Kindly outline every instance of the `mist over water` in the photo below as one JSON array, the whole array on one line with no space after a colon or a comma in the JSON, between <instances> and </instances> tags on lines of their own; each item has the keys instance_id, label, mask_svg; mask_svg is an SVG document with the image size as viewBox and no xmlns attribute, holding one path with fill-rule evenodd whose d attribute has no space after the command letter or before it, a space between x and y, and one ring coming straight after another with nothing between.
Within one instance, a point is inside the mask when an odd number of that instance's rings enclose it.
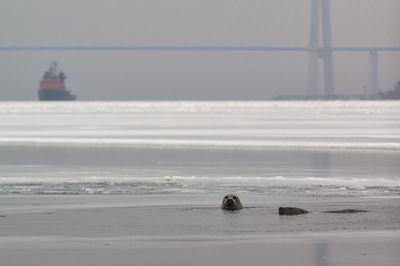
<instances>
[{"instance_id":1,"label":"mist over water","mask_svg":"<svg viewBox=\"0 0 400 266\"><path fill-rule=\"evenodd\" d=\"M64 103L10 102L0 104L0 194L172 194L207 193L233 191L274 194L336 196L398 196L400 192L400 119L400 102L364 102L82 102Z\"/></svg>"}]
</instances>

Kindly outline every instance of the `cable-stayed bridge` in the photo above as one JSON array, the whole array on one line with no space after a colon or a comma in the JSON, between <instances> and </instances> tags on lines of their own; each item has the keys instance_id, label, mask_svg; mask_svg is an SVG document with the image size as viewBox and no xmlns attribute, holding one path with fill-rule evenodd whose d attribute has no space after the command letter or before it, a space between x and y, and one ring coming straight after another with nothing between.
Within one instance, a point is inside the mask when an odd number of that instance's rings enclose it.
<instances>
[{"instance_id":1,"label":"cable-stayed bridge","mask_svg":"<svg viewBox=\"0 0 400 266\"><path fill-rule=\"evenodd\" d=\"M309 37L309 43L307 47L271 46L178 46L149 45L91 46L15 46L0 47L0 52L37 51L39 52L58 51L159 51L183 52L188 51L243 52L295 52L308 53L308 58L307 95L310 97L335 98L334 73L334 59L333 54L339 52L365 52L369 57L369 73L368 98L375 98L379 93L379 56L381 53L400 52L400 47L372 47L367 46L351 47L332 47L330 0L310 0L310 14ZM323 90L318 88L319 70L319 59L323 64Z\"/></svg>"}]
</instances>

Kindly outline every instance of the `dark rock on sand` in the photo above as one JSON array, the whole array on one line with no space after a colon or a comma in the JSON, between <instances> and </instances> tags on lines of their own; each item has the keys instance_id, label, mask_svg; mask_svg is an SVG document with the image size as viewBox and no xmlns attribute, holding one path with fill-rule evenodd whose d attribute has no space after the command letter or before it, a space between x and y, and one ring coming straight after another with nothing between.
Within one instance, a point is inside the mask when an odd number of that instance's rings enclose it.
<instances>
[{"instance_id":1,"label":"dark rock on sand","mask_svg":"<svg viewBox=\"0 0 400 266\"><path fill-rule=\"evenodd\" d=\"M292 207L279 207L279 215L294 215L305 214L309 212L305 210L300 208Z\"/></svg>"},{"instance_id":2,"label":"dark rock on sand","mask_svg":"<svg viewBox=\"0 0 400 266\"><path fill-rule=\"evenodd\" d=\"M357 209L344 209L342 210L336 210L328 211L324 211L324 213L354 213L367 212L369 211Z\"/></svg>"}]
</instances>

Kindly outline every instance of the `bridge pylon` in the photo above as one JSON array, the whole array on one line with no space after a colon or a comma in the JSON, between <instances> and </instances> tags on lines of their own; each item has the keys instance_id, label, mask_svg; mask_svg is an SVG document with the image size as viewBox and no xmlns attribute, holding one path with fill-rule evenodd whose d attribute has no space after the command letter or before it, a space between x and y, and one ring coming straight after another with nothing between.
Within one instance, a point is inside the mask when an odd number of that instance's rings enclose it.
<instances>
[{"instance_id":1,"label":"bridge pylon","mask_svg":"<svg viewBox=\"0 0 400 266\"><path fill-rule=\"evenodd\" d=\"M315 96L319 95L318 91L319 65L319 59L323 60L324 76L324 96L328 98L334 95L334 80L333 57L331 25L330 2L329 0L311 0L310 13L310 22L309 45L308 81L307 90L309 96ZM322 48L320 42L321 28L322 30Z\"/></svg>"}]
</instances>

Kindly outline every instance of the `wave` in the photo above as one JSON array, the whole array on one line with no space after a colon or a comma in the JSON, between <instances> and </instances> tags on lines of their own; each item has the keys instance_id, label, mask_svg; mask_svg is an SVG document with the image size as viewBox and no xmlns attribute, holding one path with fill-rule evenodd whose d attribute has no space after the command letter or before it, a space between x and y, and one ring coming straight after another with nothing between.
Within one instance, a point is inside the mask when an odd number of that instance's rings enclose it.
<instances>
[{"instance_id":1,"label":"wave","mask_svg":"<svg viewBox=\"0 0 400 266\"><path fill-rule=\"evenodd\" d=\"M205 148L209 149L222 148L264 149L272 148L277 149L330 149L353 150L381 150L400 151L400 143L396 142L370 142L332 141L306 141L286 140L282 141L272 140L251 140L229 139L180 139L158 138L137 138L133 139L129 138L64 138L17 137L0 137L0 145L26 145L69 146L99 146L132 147L136 146L153 147L182 148Z\"/></svg>"},{"instance_id":2,"label":"wave","mask_svg":"<svg viewBox=\"0 0 400 266\"><path fill-rule=\"evenodd\" d=\"M191 113L216 114L220 113L224 114L253 113L257 114L264 113L319 114L400 114L400 103L397 101L387 101L383 103L379 101L308 101L304 102L300 101L230 101L174 101L170 102L166 101L143 101L138 102L132 101L123 101L115 102L111 101L99 102L94 101L92 102L78 101L80 102L57 102L53 103L39 102L5 102L0 105L0 114L119 114L123 113L128 114L144 114L148 113L152 114L179 113L189 114Z\"/></svg>"},{"instance_id":3,"label":"wave","mask_svg":"<svg viewBox=\"0 0 400 266\"><path fill-rule=\"evenodd\" d=\"M71 177L14 177L0 176L0 184L49 183L111 183L135 183L140 182L157 183L179 182L184 183L208 183L212 184L217 183L229 183L234 184L241 183L249 185L253 184L258 185L263 184L275 186L279 185L284 186L315 185L338 186L362 187L375 186L381 186L392 187L400 186L400 179L376 178L352 178L330 177L292 177L276 176L272 177L250 176L229 176L225 177L209 176L172 176L150 177L144 177L122 176L117 177L107 176L93 176Z\"/></svg>"},{"instance_id":4,"label":"wave","mask_svg":"<svg viewBox=\"0 0 400 266\"><path fill-rule=\"evenodd\" d=\"M373 178L293 177L276 176L272 177L249 177L239 176L221 177L199 176L173 176L151 177L139 177L123 176L119 177L99 176L73 177L4 177L0 177L0 194L154 194L177 193L204 193L230 191L271 193L288 193L328 195L400 195L400 179Z\"/></svg>"}]
</instances>

